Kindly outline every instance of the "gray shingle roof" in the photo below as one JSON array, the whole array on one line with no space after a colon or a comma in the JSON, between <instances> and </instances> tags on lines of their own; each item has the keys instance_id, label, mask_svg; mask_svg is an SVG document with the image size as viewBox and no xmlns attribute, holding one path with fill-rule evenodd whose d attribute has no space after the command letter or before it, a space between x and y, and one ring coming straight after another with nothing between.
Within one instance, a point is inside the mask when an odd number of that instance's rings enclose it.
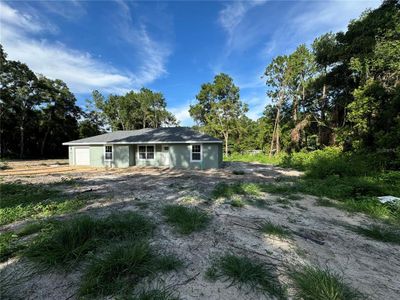
<instances>
[{"instance_id":1,"label":"gray shingle roof","mask_svg":"<svg viewBox=\"0 0 400 300\"><path fill-rule=\"evenodd\" d=\"M131 143L137 144L140 143L179 143L202 142L220 143L222 141L218 139L205 134L200 133L187 127L169 127L165 128L148 128L130 131L117 131L91 137L67 142L62 145L76 145L83 144L87 145L92 144L107 144L105 143L115 144L122 143L120 144Z\"/></svg>"}]
</instances>

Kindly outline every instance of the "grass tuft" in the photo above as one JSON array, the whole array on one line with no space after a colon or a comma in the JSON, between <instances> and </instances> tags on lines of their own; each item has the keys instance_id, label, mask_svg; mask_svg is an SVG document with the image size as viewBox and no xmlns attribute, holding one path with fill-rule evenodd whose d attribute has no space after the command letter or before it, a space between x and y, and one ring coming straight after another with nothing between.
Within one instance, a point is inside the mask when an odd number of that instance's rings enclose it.
<instances>
[{"instance_id":1,"label":"grass tuft","mask_svg":"<svg viewBox=\"0 0 400 300\"><path fill-rule=\"evenodd\" d=\"M79 291L80 296L104 296L118 293L124 294L137 285L140 280L156 273L169 271L177 269L181 264L177 259L165 258L154 251L147 242L130 241L110 247L103 256L93 259L84 273ZM153 299L148 296L144 299Z\"/></svg>"},{"instance_id":2,"label":"grass tuft","mask_svg":"<svg viewBox=\"0 0 400 300\"><path fill-rule=\"evenodd\" d=\"M210 220L210 216L206 213L196 208L191 208L178 205L169 205L163 208L163 213L167 222L175 226L178 231L183 234L189 234L195 231L199 231L205 228L207 224Z\"/></svg>"},{"instance_id":3,"label":"grass tuft","mask_svg":"<svg viewBox=\"0 0 400 300\"><path fill-rule=\"evenodd\" d=\"M62 223L53 230L41 234L37 238L26 250L24 254L31 259L38 262L53 266L57 265L61 266L68 267L81 260L84 256L109 240L120 240L129 238L138 239L146 237L150 235L155 226L143 216L135 213L122 213L117 215L112 215L104 219L95 219L88 216L82 216Z\"/></svg>"},{"instance_id":4,"label":"grass tuft","mask_svg":"<svg viewBox=\"0 0 400 300\"><path fill-rule=\"evenodd\" d=\"M244 286L253 290L274 296L280 299L284 299L286 295L286 291L281 285L276 277L273 270L266 268L264 263L256 261L244 256L238 256L231 254L227 254L217 259L216 259L211 267L206 271L206 277L211 280L216 280L220 278L229 280L240 287Z\"/></svg>"},{"instance_id":5,"label":"grass tuft","mask_svg":"<svg viewBox=\"0 0 400 300\"><path fill-rule=\"evenodd\" d=\"M291 232L287 229L280 225L275 224L269 221L266 221L261 225L260 230L260 231L267 234L272 235L283 238L286 238L291 236Z\"/></svg>"},{"instance_id":6,"label":"grass tuft","mask_svg":"<svg viewBox=\"0 0 400 300\"><path fill-rule=\"evenodd\" d=\"M241 199L233 199L230 204L231 204L231 206L240 208L245 206L245 202Z\"/></svg>"},{"instance_id":7,"label":"grass tuft","mask_svg":"<svg viewBox=\"0 0 400 300\"><path fill-rule=\"evenodd\" d=\"M400 229L389 226L376 225L372 225L368 227L355 226L357 227L351 228L351 229L356 232L362 235L373 239L379 241L391 243L396 244L400 244Z\"/></svg>"},{"instance_id":8,"label":"grass tuft","mask_svg":"<svg viewBox=\"0 0 400 300\"><path fill-rule=\"evenodd\" d=\"M304 267L293 270L290 275L296 287L296 295L299 299L310 300L320 299L335 300L340 300L345 299L347 300L364 299L360 293L346 284L342 277L326 268L324 269L319 267L305 266Z\"/></svg>"}]
</instances>

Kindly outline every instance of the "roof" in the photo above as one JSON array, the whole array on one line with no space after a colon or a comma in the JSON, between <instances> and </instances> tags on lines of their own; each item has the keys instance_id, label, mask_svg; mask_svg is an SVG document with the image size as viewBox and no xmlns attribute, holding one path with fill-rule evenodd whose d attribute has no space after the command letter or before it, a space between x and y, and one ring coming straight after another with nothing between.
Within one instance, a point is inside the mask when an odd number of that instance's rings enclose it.
<instances>
[{"instance_id":1,"label":"roof","mask_svg":"<svg viewBox=\"0 0 400 300\"><path fill-rule=\"evenodd\" d=\"M167 127L165 128L150 128L128 131L117 131L95 136L63 143L63 145L84 145L107 144L150 144L173 143L194 143L198 142L205 143L222 143L222 141L209 135L203 134L187 127Z\"/></svg>"}]
</instances>

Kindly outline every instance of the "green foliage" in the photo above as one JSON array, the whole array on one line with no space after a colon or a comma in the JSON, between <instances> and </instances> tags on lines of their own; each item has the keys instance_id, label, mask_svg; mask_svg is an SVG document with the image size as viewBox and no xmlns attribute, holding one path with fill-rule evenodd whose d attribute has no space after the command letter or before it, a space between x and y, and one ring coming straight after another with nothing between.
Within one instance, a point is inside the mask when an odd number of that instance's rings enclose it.
<instances>
[{"instance_id":1,"label":"green foliage","mask_svg":"<svg viewBox=\"0 0 400 300\"><path fill-rule=\"evenodd\" d=\"M72 212L84 207L90 199L91 195L77 196L72 198L70 197L64 196L57 190L40 185L8 183L0 183L0 189L2 196L0 203L0 225L7 224L19 220L27 218L40 218Z\"/></svg>"},{"instance_id":2,"label":"green foliage","mask_svg":"<svg viewBox=\"0 0 400 300\"><path fill-rule=\"evenodd\" d=\"M106 100L98 91L94 91L92 95L94 102L102 117L105 118L108 124L113 131L118 130L131 130L145 128L157 128L163 125L177 125L177 120L166 108L166 101L162 93L152 91L146 88L141 88L139 92L131 91L122 96L114 95L109 95Z\"/></svg>"},{"instance_id":3,"label":"green foliage","mask_svg":"<svg viewBox=\"0 0 400 300\"><path fill-rule=\"evenodd\" d=\"M359 292L347 285L339 275L327 269L320 268L320 267L305 266L303 267L297 267L292 271L290 275L295 285L297 297L306 300L342 300L365 299Z\"/></svg>"},{"instance_id":4,"label":"green foliage","mask_svg":"<svg viewBox=\"0 0 400 300\"><path fill-rule=\"evenodd\" d=\"M215 260L210 268L206 271L206 277L211 280L215 280L219 278L230 280L233 285L245 286L253 290L273 296L279 299L286 299L286 292L279 282L271 267L266 267L265 263L243 256L238 256L231 254L225 254L225 255Z\"/></svg>"},{"instance_id":5,"label":"green foliage","mask_svg":"<svg viewBox=\"0 0 400 300\"><path fill-rule=\"evenodd\" d=\"M228 155L228 149L229 137L233 135L241 135L241 128L238 126L241 121L245 119L244 113L248 110L247 105L240 101L239 88L233 83L233 79L227 74L221 73L214 77L213 83L206 83L201 86L201 90L196 97L198 103L190 106L189 112L192 118L202 126L205 131L225 139L225 154Z\"/></svg>"},{"instance_id":6,"label":"green foliage","mask_svg":"<svg viewBox=\"0 0 400 300\"><path fill-rule=\"evenodd\" d=\"M93 259L84 273L82 282L79 291L80 296L105 296L117 293L122 294L128 292L129 288L134 287L142 279L158 272L165 272L175 270L181 266L180 260L169 258L169 264L165 263L166 259L154 251L147 242L142 242L130 241L112 246L100 257ZM145 299L150 296L140 296ZM164 295L156 293L155 295L158 296Z\"/></svg>"},{"instance_id":7,"label":"green foliage","mask_svg":"<svg viewBox=\"0 0 400 300\"><path fill-rule=\"evenodd\" d=\"M245 206L245 202L241 199L233 199L230 204L231 204L231 206L240 208Z\"/></svg>"},{"instance_id":8,"label":"green foliage","mask_svg":"<svg viewBox=\"0 0 400 300\"><path fill-rule=\"evenodd\" d=\"M385 226L377 225L370 225L372 226L365 227L359 226L350 228L354 231L360 234L378 241L386 242L396 244L400 244L400 228L398 227Z\"/></svg>"},{"instance_id":9,"label":"green foliage","mask_svg":"<svg viewBox=\"0 0 400 300\"><path fill-rule=\"evenodd\" d=\"M243 195L258 195L262 190L261 191L261 186L259 184L251 183L234 183L230 184L223 182L219 182L214 188L212 192L212 194L213 198L217 199L222 197L227 198L229 198L233 196L238 194Z\"/></svg>"},{"instance_id":10,"label":"green foliage","mask_svg":"<svg viewBox=\"0 0 400 300\"><path fill-rule=\"evenodd\" d=\"M19 244L17 240L18 236L13 232L4 232L0 234L0 262L6 261L9 258L14 256L19 250L23 249L23 245Z\"/></svg>"},{"instance_id":11,"label":"green foliage","mask_svg":"<svg viewBox=\"0 0 400 300\"><path fill-rule=\"evenodd\" d=\"M175 226L178 232L183 234L187 234L204 229L210 220L210 216L206 213L196 208L191 208L178 205L169 205L164 207L163 212L167 222Z\"/></svg>"},{"instance_id":12,"label":"green foliage","mask_svg":"<svg viewBox=\"0 0 400 300\"><path fill-rule=\"evenodd\" d=\"M53 230L40 234L26 250L24 255L33 260L48 265L68 267L81 260L87 254L110 240L139 239L149 236L155 226L143 216L135 213L121 213L117 215L112 215L104 219L94 219L88 216L77 217L71 220L63 222Z\"/></svg>"},{"instance_id":13,"label":"green foliage","mask_svg":"<svg viewBox=\"0 0 400 300\"><path fill-rule=\"evenodd\" d=\"M276 236L284 238L290 237L291 235L290 231L282 226L280 225L275 224L269 221L265 221L260 227L260 231L267 234Z\"/></svg>"}]
</instances>

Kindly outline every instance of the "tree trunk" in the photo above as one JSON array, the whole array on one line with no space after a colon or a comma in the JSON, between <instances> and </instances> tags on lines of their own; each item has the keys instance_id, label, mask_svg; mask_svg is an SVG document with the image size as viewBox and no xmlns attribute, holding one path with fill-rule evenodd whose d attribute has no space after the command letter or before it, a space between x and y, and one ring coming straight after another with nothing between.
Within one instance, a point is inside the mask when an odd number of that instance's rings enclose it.
<instances>
[{"instance_id":1,"label":"tree trunk","mask_svg":"<svg viewBox=\"0 0 400 300\"><path fill-rule=\"evenodd\" d=\"M44 149L47 139L50 129L50 127L49 125L44 136L41 144L40 154L43 158L44 153Z\"/></svg>"},{"instance_id":2,"label":"tree trunk","mask_svg":"<svg viewBox=\"0 0 400 300\"><path fill-rule=\"evenodd\" d=\"M22 159L24 155L24 122L22 121L20 125L20 152L19 157Z\"/></svg>"},{"instance_id":3,"label":"tree trunk","mask_svg":"<svg viewBox=\"0 0 400 300\"><path fill-rule=\"evenodd\" d=\"M228 134L224 134L225 146L225 156L228 156L228 139L229 135Z\"/></svg>"}]
</instances>

